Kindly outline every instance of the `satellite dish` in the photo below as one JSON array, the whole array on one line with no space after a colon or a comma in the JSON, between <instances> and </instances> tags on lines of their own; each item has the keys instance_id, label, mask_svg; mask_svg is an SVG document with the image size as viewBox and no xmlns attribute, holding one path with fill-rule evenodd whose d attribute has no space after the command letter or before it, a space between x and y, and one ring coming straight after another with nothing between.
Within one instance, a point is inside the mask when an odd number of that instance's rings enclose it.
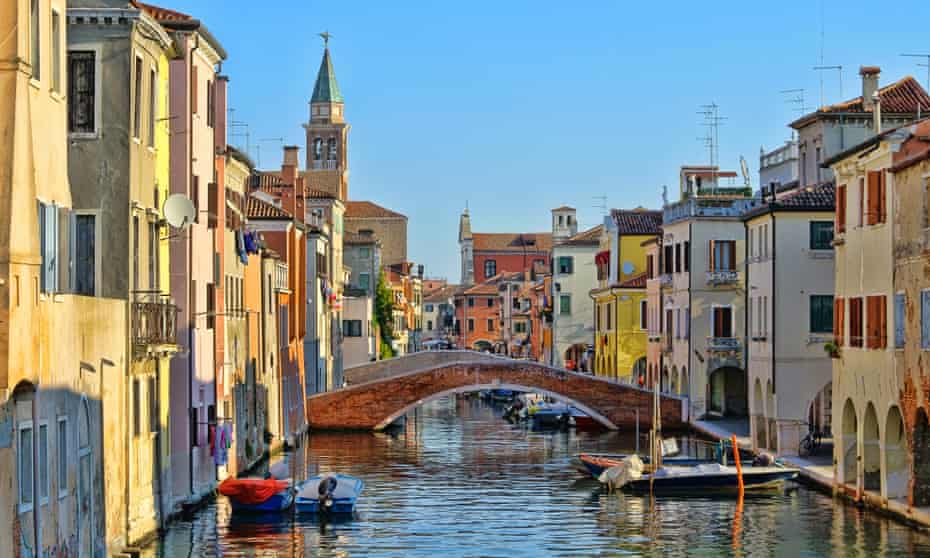
<instances>
[{"instance_id":1,"label":"satellite dish","mask_svg":"<svg viewBox=\"0 0 930 558\"><path fill-rule=\"evenodd\" d=\"M625 275L631 275L634 271L635 268L632 262L628 261L624 262L624 263L622 268Z\"/></svg>"},{"instance_id":2,"label":"satellite dish","mask_svg":"<svg viewBox=\"0 0 930 558\"><path fill-rule=\"evenodd\" d=\"M196 209L193 203L185 196L181 194L173 194L167 198L163 206L163 215L168 224L172 227L182 229L188 227L196 219Z\"/></svg>"}]
</instances>

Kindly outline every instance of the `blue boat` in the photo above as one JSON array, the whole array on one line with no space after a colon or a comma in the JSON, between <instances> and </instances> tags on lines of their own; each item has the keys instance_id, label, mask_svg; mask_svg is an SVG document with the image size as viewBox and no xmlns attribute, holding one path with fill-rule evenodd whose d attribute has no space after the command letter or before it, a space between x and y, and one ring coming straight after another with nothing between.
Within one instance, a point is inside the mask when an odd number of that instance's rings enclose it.
<instances>
[{"instance_id":1,"label":"blue boat","mask_svg":"<svg viewBox=\"0 0 930 558\"><path fill-rule=\"evenodd\" d=\"M504 389L492 389L491 392L491 399L497 401L509 402L514 398L515 394L514 390Z\"/></svg>"},{"instance_id":2,"label":"blue boat","mask_svg":"<svg viewBox=\"0 0 930 558\"><path fill-rule=\"evenodd\" d=\"M330 514L336 515L353 513L358 498L364 486L363 481L355 477L339 473L314 476L308 479L300 488L296 497L297 512L303 513Z\"/></svg>"}]
</instances>

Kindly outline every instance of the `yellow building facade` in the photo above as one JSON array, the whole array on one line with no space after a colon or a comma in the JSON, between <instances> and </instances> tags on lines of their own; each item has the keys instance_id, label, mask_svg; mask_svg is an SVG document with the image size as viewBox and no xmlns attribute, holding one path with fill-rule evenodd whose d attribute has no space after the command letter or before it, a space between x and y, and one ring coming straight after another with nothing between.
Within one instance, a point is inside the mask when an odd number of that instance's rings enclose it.
<instances>
[{"instance_id":1,"label":"yellow building facade","mask_svg":"<svg viewBox=\"0 0 930 558\"><path fill-rule=\"evenodd\" d=\"M598 288L591 291L590 296L594 301L595 357L594 374L632 383L645 383L648 304L646 290L646 248L641 244L648 239L656 236L661 226L661 212L639 208L632 210L613 210L605 220L604 233L601 238L600 249L595 259L598 271Z\"/></svg>"}]
</instances>

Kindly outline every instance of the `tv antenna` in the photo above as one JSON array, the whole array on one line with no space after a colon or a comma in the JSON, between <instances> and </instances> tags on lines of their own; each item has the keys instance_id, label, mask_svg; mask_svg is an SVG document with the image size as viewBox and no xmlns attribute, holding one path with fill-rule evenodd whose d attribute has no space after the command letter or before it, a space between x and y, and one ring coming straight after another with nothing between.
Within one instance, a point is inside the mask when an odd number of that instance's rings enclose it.
<instances>
[{"instance_id":1,"label":"tv antenna","mask_svg":"<svg viewBox=\"0 0 930 558\"><path fill-rule=\"evenodd\" d=\"M708 129L707 136L698 139L704 141L709 153L710 167L717 167L719 164L719 128L722 122L728 119L719 115L719 107L714 101L708 104L701 105L697 114L703 115L704 119L703 125ZM716 182L716 169L712 171L714 175L714 182Z\"/></svg>"},{"instance_id":2,"label":"tv antenna","mask_svg":"<svg viewBox=\"0 0 930 558\"><path fill-rule=\"evenodd\" d=\"M927 68L927 89L930 90L930 54L912 54L902 54L899 56L905 57L909 57L922 58L926 59L926 63L917 63L918 66Z\"/></svg>"},{"instance_id":3,"label":"tv antenna","mask_svg":"<svg viewBox=\"0 0 930 558\"><path fill-rule=\"evenodd\" d=\"M744 157L740 154L740 163L741 171L744 182L745 187L751 190L751 181L748 166Z\"/></svg>"},{"instance_id":4,"label":"tv antenna","mask_svg":"<svg viewBox=\"0 0 930 558\"><path fill-rule=\"evenodd\" d=\"M823 71L836 70L838 73L840 98L841 102L843 98L842 73L843 65L818 65L813 67L814 70L819 71L821 76L820 81L820 105L824 107L825 101L824 101L823 78Z\"/></svg>"}]
</instances>

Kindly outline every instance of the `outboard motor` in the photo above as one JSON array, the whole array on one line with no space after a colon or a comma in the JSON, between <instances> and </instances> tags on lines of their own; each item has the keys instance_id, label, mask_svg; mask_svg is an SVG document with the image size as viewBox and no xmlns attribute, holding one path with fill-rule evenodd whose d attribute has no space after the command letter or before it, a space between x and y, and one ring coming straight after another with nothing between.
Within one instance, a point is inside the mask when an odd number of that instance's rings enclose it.
<instances>
[{"instance_id":1,"label":"outboard motor","mask_svg":"<svg viewBox=\"0 0 930 558\"><path fill-rule=\"evenodd\" d=\"M333 504L333 495L338 483L337 479L333 476L328 476L320 480L318 487L318 492L320 504L320 511L323 512L327 511Z\"/></svg>"}]
</instances>

